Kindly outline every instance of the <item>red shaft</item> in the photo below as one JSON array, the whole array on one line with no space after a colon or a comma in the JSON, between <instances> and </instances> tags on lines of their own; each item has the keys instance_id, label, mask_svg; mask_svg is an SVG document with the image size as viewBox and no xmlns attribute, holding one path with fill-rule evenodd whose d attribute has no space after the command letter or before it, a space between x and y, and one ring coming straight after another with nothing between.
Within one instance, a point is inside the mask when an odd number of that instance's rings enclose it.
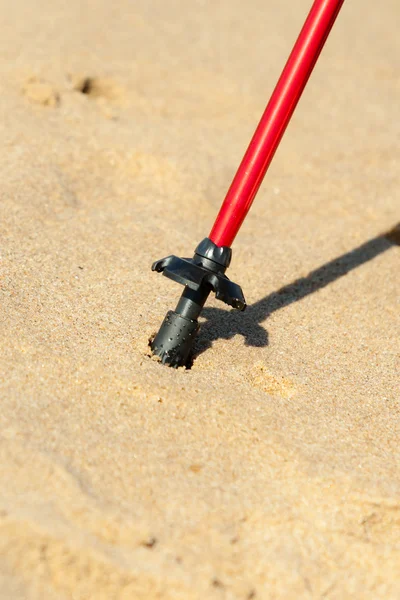
<instances>
[{"instance_id":1,"label":"red shaft","mask_svg":"<svg viewBox=\"0 0 400 600\"><path fill-rule=\"evenodd\" d=\"M310 12L269 102L224 200L209 237L218 246L231 246L234 239L249 210L297 104L305 87L344 0L315 0Z\"/></svg>"}]
</instances>

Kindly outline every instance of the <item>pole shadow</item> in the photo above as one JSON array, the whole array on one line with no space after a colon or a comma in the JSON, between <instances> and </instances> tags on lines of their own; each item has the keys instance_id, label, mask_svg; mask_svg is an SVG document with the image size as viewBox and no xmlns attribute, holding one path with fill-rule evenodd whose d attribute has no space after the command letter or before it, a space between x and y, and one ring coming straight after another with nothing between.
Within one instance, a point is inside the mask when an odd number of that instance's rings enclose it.
<instances>
[{"instance_id":1,"label":"pole shadow","mask_svg":"<svg viewBox=\"0 0 400 600\"><path fill-rule=\"evenodd\" d=\"M248 307L244 313L211 307L203 309L202 316L206 317L206 322L202 324L199 338L195 346L194 359L212 346L213 342L219 339L230 339L238 334L244 336L246 346L266 347L269 343L267 330L261 325L271 314L320 290L356 268L372 260L389 249L396 245L400 245L400 222L397 225L387 232L373 238L353 250L342 255L311 272L305 278L300 278L261 299Z\"/></svg>"}]
</instances>

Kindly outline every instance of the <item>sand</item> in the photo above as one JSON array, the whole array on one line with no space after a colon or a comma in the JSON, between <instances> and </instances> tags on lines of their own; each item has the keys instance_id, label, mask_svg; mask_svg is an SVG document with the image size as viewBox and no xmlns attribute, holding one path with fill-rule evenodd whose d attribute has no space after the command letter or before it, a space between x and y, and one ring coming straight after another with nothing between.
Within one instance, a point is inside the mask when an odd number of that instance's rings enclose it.
<instances>
[{"instance_id":1,"label":"sand","mask_svg":"<svg viewBox=\"0 0 400 600\"><path fill-rule=\"evenodd\" d=\"M249 307L245 314L235 314L213 298L208 304L192 370L170 370L149 357L148 341L180 294L180 287L150 270L151 261L172 253L189 257L197 243L208 234L221 201L309 7L309 0L154 1L1 1L0 73L1 151L0 286L1 294L0 595L1 599L181 599L400 598L400 391L399 230L393 230L399 220L400 50L398 2L347 1L262 188L235 244L230 277L242 285Z\"/></svg>"}]
</instances>

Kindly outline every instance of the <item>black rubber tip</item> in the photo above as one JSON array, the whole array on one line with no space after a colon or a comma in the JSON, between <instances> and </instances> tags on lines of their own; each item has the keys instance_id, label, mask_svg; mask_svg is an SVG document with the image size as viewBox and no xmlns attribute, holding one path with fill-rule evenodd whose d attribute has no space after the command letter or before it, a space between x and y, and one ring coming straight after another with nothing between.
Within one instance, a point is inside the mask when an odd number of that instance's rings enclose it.
<instances>
[{"instance_id":1,"label":"black rubber tip","mask_svg":"<svg viewBox=\"0 0 400 600\"><path fill-rule=\"evenodd\" d=\"M184 366L188 364L195 338L199 329L199 325L197 320L187 318L173 311L169 311L166 316L158 332L151 345L152 353L160 357L162 363L173 367Z\"/></svg>"}]
</instances>

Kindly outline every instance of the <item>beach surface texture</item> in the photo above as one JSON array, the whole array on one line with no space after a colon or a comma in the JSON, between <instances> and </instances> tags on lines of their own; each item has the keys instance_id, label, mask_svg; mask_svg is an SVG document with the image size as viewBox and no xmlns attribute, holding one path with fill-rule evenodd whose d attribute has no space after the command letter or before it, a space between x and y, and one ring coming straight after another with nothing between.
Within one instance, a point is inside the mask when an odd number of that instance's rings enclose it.
<instances>
[{"instance_id":1,"label":"beach surface texture","mask_svg":"<svg viewBox=\"0 0 400 600\"><path fill-rule=\"evenodd\" d=\"M153 261L167 255L191 256L196 245L208 234L227 189L309 9L310 0L185 0L1 1L0 72L0 196L0 596L2 600L175 600L400 599L400 346L399 273L400 71L399 2L346 1L253 207L234 244L229 277L242 286L249 308L240 315L212 297L204 311L192 369L169 369L150 357L148 342L178 298L182 288L150 270Z\"/></svg>"}]
</instances>

